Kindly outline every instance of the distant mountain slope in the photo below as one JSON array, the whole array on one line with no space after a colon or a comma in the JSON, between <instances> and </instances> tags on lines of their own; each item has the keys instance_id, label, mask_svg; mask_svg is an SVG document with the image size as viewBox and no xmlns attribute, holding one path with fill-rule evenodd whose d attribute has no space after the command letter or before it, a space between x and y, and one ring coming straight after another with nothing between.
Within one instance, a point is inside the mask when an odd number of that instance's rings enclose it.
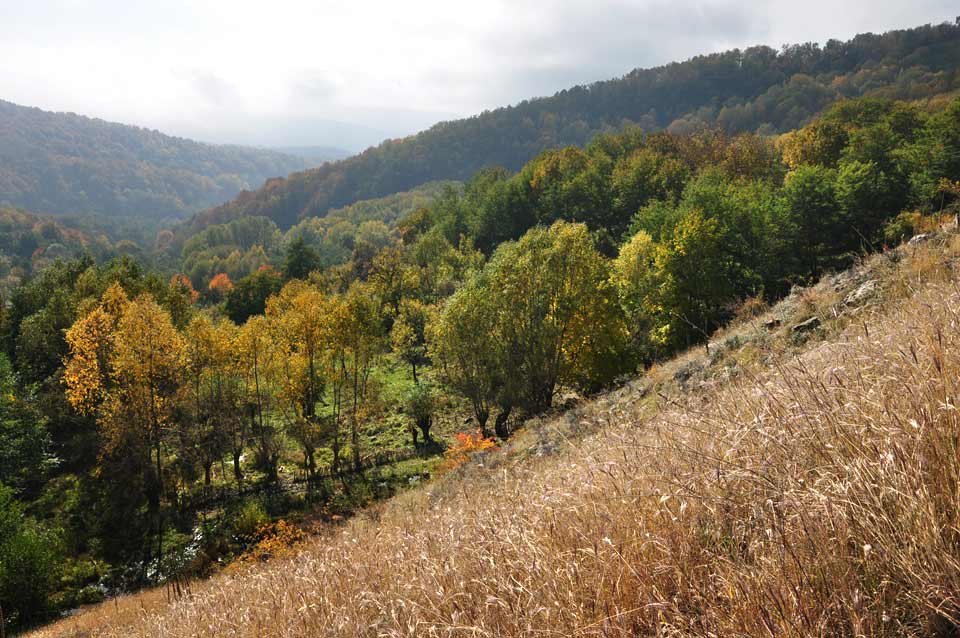
<instances>
[{"instance_id":1,"label":"distant mountain slope","mask_svg":"<svg viewBox=\"0 0 960 638\"><path fill-rule=\"evenodd\" d=\"M307 160L273 151L233 146L216 146L164 135L159 132L66 113L54 113L0 101L0 205L13 206L54 214L99 214L112 216L181 217L227 201L244 189L259 187L267 178L283 176L311 165Z\"/></svg>"},{"instance_id":2,"label":"distant mountain slope","mask_svg":"<svg viewBox=\"0 0 960 638\"><path fill-rule=\"evenodd\" d=\"M105 235L93 233L77 228L61 219L29 213L25 211L0 207L0 292L6 299L6 293L20 283L22 279L42 269L58 258L68 259L87 254L101 259L113 254L114 247Z\"/></svg>"},{"instance_id":3,"label":"distant mountain slope","mask_svg":"<svg viewBox=\"0 0 960 638\"><path fill-rule=\"evenodd\" d=\"M275 147L270 150L304 159L314 166L319 166L326 162L342 160L354 154L343 148L328 146L288 146L286 147Z\"/></svg>"},{"instance_id":4,"label":"distant mountain slope","mask_svg":"<svg viewBox=\"0 0 960 638\"><path fill-rule=\"evenodd\" d=\"M960 60L960 22L884 33L860 35L847 42L832 40L823 47L815 44L794 45L779 51L763 46L708 55L652 69L632 71L624 77L569 89L548 98L531 100L463 120L441 123L413 137L390 141L344 161L267 182L259 191L242 193L236 200L200 214L189 226L193 230L243 216L267 216L286 229L306 217L323 215L332 208L405 190L435 179L465 180L484 166L500 165L514 171L543 150L560 145L583 145L598 133L634 122L649 130L665 128L679 132L715 125L731 131L777 132L796 128L837 99L867 95L906 99L926 97L960 87L956 61Z\"/></svg>"}]
</instances>

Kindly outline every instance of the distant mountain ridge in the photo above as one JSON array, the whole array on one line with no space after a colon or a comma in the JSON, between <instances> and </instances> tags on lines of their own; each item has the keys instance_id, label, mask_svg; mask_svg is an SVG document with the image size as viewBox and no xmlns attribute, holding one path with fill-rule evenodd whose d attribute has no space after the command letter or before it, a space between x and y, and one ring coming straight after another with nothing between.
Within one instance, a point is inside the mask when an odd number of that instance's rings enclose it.
<instances>
[{"instance_id":1,"label":"distant mountain ridge","mask_svg":"<svg viewBox=\"0 0 960 638\"><path fill-rule=\"evenodd\" d=\"M884 33L859 35L846 42L831 40L823 47L812 43L782 47L780 52L765 45L695 57L687 61L628 73L623 77L561 91L552 97L530 100L461 120L440 123L417 135L389 141L346 160L267 182L259 191L241 193L237 199L197 215L179 229L187 234L243 216L266 216L283 229L307 217L324 215L331 209L409 189L434 180L465 180L482 168L496 164L514 171L545 149L566 145L583 146L598 134L635 123L647 130L668 129L677 133L717 126L729 132L752 131L775 133L799 127L836 100L865 96L911 99L926 98L960 88L957 63L960 58L960 18L956 24L946 23Z\"/></svg>"},{"instance_id":2,"label":"distant mountain ridge","mask_svg":"<svg viewBox=\"0 0 960 638\"><path fill-rule=\"evenodd\" d=\"M268 178L283 176L314 164L304 158L263 149L207 144L163 134L158 131L100 120L70 113L53 113L0 100L0 205L53 214L84 214L160 218L183 217L229 200L243 190L258 187Z\"/></svg>"}]
</instances>

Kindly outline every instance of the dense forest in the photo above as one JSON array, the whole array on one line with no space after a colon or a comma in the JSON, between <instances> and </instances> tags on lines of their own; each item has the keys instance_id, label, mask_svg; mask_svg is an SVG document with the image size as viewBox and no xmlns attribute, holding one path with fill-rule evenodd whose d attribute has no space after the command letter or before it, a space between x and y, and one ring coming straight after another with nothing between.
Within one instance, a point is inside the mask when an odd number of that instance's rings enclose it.
<instances>
[{"instance_id":1,"label":"dense forest","mask_svg":"<svg viewBox=\"0 0 960 638\"><path fill-rule=\"evenodd\" d=\"M217 146L164 135L159 132L65 113L53 113L0 101L0 206L15 207L48 214L91 214L115 217L146 217L154 220L179 218L227 201L243 190L258 187L268 178L279 177L315 164L304 158L272 151L234 146Z\"/></svg>"},{"instance_id":2,"label":"dense forest","mask_svg":"<svg viewBox=\"0 0 960 638\"><path fill-rule=\"evenodd\" d=\"M462 120L441 123L418 135L385 143L349 159L268 182L261 190L241 194L236 200L200 214L179 230L185 236L241 216L266 216L284 230L306 217L322 216L332 208L409 189L432 180L466 180L483 167L500 166L515 171L543 150L564 145L583 146L597 135L634 123L648 131L692 132L716 126L728 133L751 132L767 134L795 129L836 100L867 96L901 99L918 99L958 89L956 61L960 56L960 24L944 24L883 33L859 35L846 42L831 40L824 46L809 44L787 46L779 51L763 46L708 55L652 69L632 71L623 77L566 90L548 98L534 99Z\"/></svg>"},{"instance_id":3,"label":"dense forest","mask_svg":"<svg viewBox=\"0 0 960 638\"><path fill-rule=\"evenodd\" d=\"M325 217L309 217L282 233L273 221L265 217L242 217L224 224L213 225L194 235L179 247L173 233L167 230L160 235L159 256L180 250L180 268L197 290L204 290L215 276L222 275L234 281L251 274L266 265L282 270L285 255L294 242L299 242L317 258L307 271L318 268L327 268L349 262L356 251L372 256L389 243L398 220L427 205L443 193L457 190L458 182L429 183L410 191L372 200L364 200L339 209L331 210Z\"/></svg>"},{"instance_id":4,"label":"dense forest","mask_svg":"<svg viewBox=\"0 0 960 638\"><path fill-rule=\"evenodd\" d=\"M327 162L341 160L348 157L353 154L348 150L336 147L322 146L282 146L270 149L284 154L302 158L308 161L313 165L318 166Z\"/></svg>"},{"instance_id":5,"label":"dense forest","mask_svg":"<svg viewBox=\"0 0 960 638\"><path fill-rule=\"evenodd\" d=\"M700 342L732 318L750 315L798 285L941 223L960 208L960 99L905 102L866 98L841 101L804 127L774 137L717 130L648 133L635 126L597 136L587 146L547 150L517 170L483 169L463 185L441 184L401 216L374 241L363 210L343 209L340 221L360 222L349 258L326 258L305 230L285 241L272 220L252 217L209 229L184 246L185 265L194 264L201 289L184 273L170 279L144 269L132 258L59 260L13 290L2 318L0 453L0 589L9 623L26 624L112 592L176 578L207 575L252 547L287 537L269 517L316 510L341 516L400 489L469 450L511 437L524 420L554 407L559 397L590 394ZM204 271L214 245L231 246L245 255L265 243L281 253L277 267L268 260L234 281L219 264Z\"/></svg>"},{"instance_id":6,"label":"dense forest","mask_svg":"<svg viewBox=\"0 0 960 638\"><path fill-rule=\"evenodd\" d=\"M88 255L100 260L104 260L125 249L126 244L115 245L102 233L88 232L58 218L36 215L14 209L0 208L0 297L5 299L8 293L25 279L49 266L57 259L70 259ZM130 248L137 250L137 246L131 244Z\"/></svg>"}]
</instances>

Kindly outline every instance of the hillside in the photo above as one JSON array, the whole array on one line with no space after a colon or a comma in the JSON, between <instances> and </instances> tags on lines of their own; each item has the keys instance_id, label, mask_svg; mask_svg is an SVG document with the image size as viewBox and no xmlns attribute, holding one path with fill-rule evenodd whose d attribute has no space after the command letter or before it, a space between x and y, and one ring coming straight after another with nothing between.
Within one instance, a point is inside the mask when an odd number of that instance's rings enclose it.
<instances>
[{"instance_id":1,"label":"hillside","mask_svg":"<svg viewBox=\"0 0 960 638\"><path fill-rule=\"evenodd\" d=\"M26 277L50 265L54 260L76 258L86 254L96 258L104 258L112 253L113 247L109 239L102 234L89 233L53 217L37 215L14 209L0 208L0 292L4 297Z\"/></svg>"},{"instance_id":2,"label":"hillside","mask_svg":"<svg viewBox=\"0 0 960 638\"><path fill-rule=\"evenodd\" d=\"M352 153L345 149L337 147L323 146L290 146L286 147L278 147L271 149L277 152L305 159L313 165L319 165L328 162L341 160L349 157Z\"/></svg>"},{"instance_id":3,"label":"hillside","mask_svg":"<svg viewBox=\"0 0 960 638\"><path fill-rule=\"evenodd\" d=\"M329 209L406 190L431 180L465 180L481 168L496 165L515 170L545 149L566 145L584 145L598 134L633 122L648 130L668 129L674 132L686 132L716 125L730 132L756 131L766 133L795 129L831 103L844 98L867 96L907 99L924 98L958 88L956 60L960 58L960 25L942 24L880 34L862 34L846 42L832 40L823 47L813 44L794 45L778 50L763 46L696 57L684 62L630 72L623 77L568 89L548 98L534 99L458 121L444 122L410 138L389 141L347 160L268 182L258 191L242 193L236 200L200 214L187 227L193 231L243 216L266 216L284 230L306 217L324 215Z\"/></svg>"},{"instance_id":4,"label":"hillside","mask_svg":"<svg viewBox=\"0 0 960 638\"><path fill-rule=\"evenodd\" d=\"M957 416L953 405L960 362L960 342L955 326L960 300L954 281L960 247L957 235L947 234L879 255L812 288L796 291L772 310L715 336L706 355L701 348L652 369L638 380L563 413L533 421L500 451L473 457L466 466L303 544L297 555L243 568L185 587L160 589L106 603L30 635L36 638L87 636L262 636L266 630L285 636L517 636L543 632L558 635L953 636L960 612L957 531L960 520L960 460L956 447Z\"/></svg>"},{"instance_id":5,"label":"hillside","mask_svg":"<svg viewBox=\"0 0 960 638\"><path fill-rule=\"evenodd\" d=\"M305 159L272 151L234 146L216 146L165 135L157 131L103 121L69 113L54 113L0 101L0 205L54 214L95 214L122 217L178 218L224 202L246 189L259 187L267 178L282 176L314 164Z\"/></svg>"},{"instance_id":6,"label":"hillside","mask_svg":"<svg viewBox=\"0 0 960 638\"><path fill-rule=\"evenodd\" d=\"M536 458L578 441L583 432L554 437L536 426L557 413L647 370L636 395L645 405L663 393L667 406L735 377L757 378L822 331L867 319L874 299L890 306L934 277L948 277L957 251L928 242L960 211L960 99L911 102L864 98L837 103L805 127L772 139L754 134L642 132L634 128L542 154L514 175L503 169L482 171L461 186L443 183L304 221L285 237L268 217L247 217L211 227L184 244L181 273L151 271L129 259L57 261L12 291L0 322L0 528L0 591L9 628L25 629L103 597L168 583L171 598L184 583L212 576L287 550L302 535L344 519L470 460L473 452L501 445ZM471 529L474 504L495 520L515 495L539 489L516 482L504 493L482 473L451 482L450 514ZM738 551L741 524L754 533L750 502L715 522L701 509L706 534L678 541L698 550L715 573L725 573L711 551ZM402 612L378 602L325 612L335 619L365 613L389 635ZM563 634L601 620L581 589L565 595L577 609L554 632ZM521 633L515 620L535 621L514 599L500 621L465 617L487 633ZM802 287L908 239L931 248L898 250L804 293ZM686 612L717 595L691 572L677 588ZM405 566L345 554L340 544L332 564L339 574L386 565L401 576ZM556 573L574 554L562 547L556 556L528 556ZM454 613L428 594L439 624L452 622ZM669 455L638 455L636 477ZM734 483L726 501L752 498L749 484ZM479 595L455 578L442 588ZM752 320L786 297L763 325ZM699 344L708 345L671 364L663 363ZM578 529L565 513L557 513L560 528ZM642 385L660 379L668 384L645 394ZM528 597L553 611L553 598ZM336 595L368 596L340 586ZM369 217L397 218L393 228ZM615 598L606 608L629 611ZM837 634L832 616L823 635ZM640 422L624 410L620 423ZM480 550L490 541L479 526ZM408 537L422 533L404 522Z\"/></svg>"}]
</instances>

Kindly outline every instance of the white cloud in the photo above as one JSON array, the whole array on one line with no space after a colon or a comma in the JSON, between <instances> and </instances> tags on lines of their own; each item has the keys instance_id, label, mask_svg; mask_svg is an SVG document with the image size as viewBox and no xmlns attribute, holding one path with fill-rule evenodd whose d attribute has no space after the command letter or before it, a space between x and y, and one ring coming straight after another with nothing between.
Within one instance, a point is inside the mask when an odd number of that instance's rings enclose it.
<instances>
[{"instance_id":1,"label":"white cloud","mask_svg":"<svg viewBox=\"0 0 960 638\"><path fill-rule=\"evenodd\" d=\"M533 96L549 94L571 85L621 75L634 67L654 65L735 46L846 38L852 34L954 19L953 0L884 0L879 2L723 0L497 0L470 3L447 0L378 1L374 0L155 0L0 0L0 98L56 110L69 110L215 141L269 144L367 144L422 128L439 119L466 115Z\"/></svg>"}]
</instances>

